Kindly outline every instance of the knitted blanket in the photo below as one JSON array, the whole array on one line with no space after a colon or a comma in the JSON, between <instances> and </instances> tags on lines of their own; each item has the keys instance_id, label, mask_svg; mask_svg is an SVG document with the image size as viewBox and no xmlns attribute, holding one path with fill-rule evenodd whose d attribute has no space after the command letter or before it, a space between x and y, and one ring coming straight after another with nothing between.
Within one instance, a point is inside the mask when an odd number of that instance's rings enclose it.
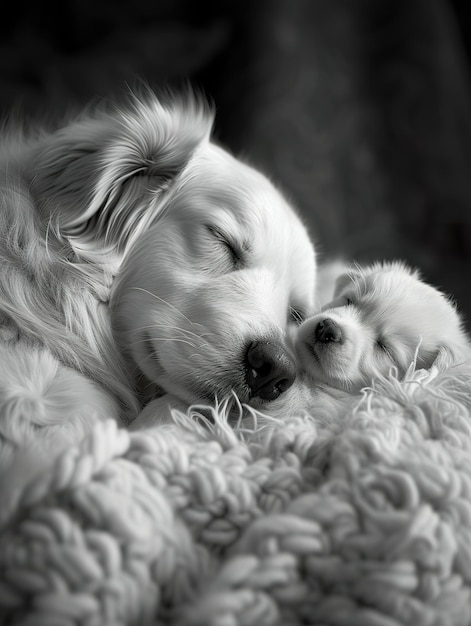
<instances>
[{"instance_id":1,"label":"knitted blanket","mask_svg":"<svg viewBox=\"0 0 471 626\"><path fill-rule=\"evenodd\" d=\"M135 432L120 429L112 422L100 423L78 447L66 450L42 465L9 506L0 510L0 624L21 626L190 625L212 626L313 624L320 626L469 626L471 622L471 365L445 370L409 371L403 381L392 376L374 384L340 421L316 423L315 406L308 416L288 416L284 423L267 421L257 428L230 429L223 415L215 415L213 424L204 423L192 412L175 414L175 423Z\"/></svg>"}]
</instances>

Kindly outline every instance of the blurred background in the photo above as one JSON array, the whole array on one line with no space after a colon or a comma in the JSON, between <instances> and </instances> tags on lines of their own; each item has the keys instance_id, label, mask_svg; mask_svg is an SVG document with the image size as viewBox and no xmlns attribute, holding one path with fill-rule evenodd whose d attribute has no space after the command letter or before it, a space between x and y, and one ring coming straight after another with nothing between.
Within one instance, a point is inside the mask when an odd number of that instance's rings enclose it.
<instances>
[{"instance_id":1,"label":"blurred background","mask_svg":"<svg viewBox=\"0 0 471 626\"><path fill-rule=\"evenodd\" d=\"M216 138L236 153L244 156L270 176L298 206L323 257L339 255L361 261L399 257L421 268L426 279L453 295L471 323L471 125L470 26L465 0L241 0L217 3L191 0L48 0L10 3L11 17L0 24L0 113L4 116L53 118L76 105L117 94L140 78L152 86L179 86L188 78L213 100L217 109Z\"/></svg>"}]
</instances>

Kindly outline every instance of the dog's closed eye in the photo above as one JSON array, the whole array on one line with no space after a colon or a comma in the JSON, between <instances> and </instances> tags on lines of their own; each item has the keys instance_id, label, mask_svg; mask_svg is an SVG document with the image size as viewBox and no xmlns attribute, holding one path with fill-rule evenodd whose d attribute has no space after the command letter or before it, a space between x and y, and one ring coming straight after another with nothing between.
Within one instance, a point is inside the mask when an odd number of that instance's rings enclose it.
<instances>
[{"instance_id":1,"label":"dog's closed eye","mask_svg":"<svg viewBox=\"0 0 471 626\"><path fill-rule=\"evenodd\" d=\"M393 361L395 360L392 352L389 346L383 337L378 337L380 338L376 339L375 345L376 349Z\"/></svg>"},{"instance_id":2,"label":"dog's closed eye","mask_svg":"<svg viewBox=\"0 0 471 626\"><path fill-rule=\"evenodd\" d=\"M239 269L244 265L245 259L245 251L241 245L232 237L223 231L218 227L211 225L207 225L206 227L210 234L220 245L231 264L231 271Z\"/></svg>"}]
</instances>

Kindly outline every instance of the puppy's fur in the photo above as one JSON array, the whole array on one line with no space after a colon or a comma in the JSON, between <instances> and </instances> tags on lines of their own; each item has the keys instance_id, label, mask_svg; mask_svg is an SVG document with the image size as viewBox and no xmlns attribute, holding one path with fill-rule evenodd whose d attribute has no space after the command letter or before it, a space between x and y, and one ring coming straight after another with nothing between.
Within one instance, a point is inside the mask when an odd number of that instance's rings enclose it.
<instances>
[{"instance_id":1,"label":"puppy's fur","mask_svg":"<svg viewBox=\"0 0 471 626\"><path fill-rule=\"evenodd\" d=\"M399 262L373 264L363 269L356 267L344 273L337 279L333 300L324 306L320 312L304 322L299 328L296 340L296 350L302 372L306 373L315 385L321 383L350 392L356 392L379 376L385 375L394 367L402 376L415 359L418 368L429 368L442 351L447 354L449 363L460 363L471 358L470 344L454 304L437 289L422 281L418 272Z\"/></svg>"},{"instance_id":2,"label":"puppy's fur","mask_svg":"<svg viewBox=\"0 0 471 626\"><path fill-rule=\"evenodd\" d=\"M211 141L213 115L205 103L192 95L159 99L150 93L117 107L104 106L88 111L54 131L5 131L0 153L0 434L10 441L36 435L39 425L50 429L67 421L81 433L87 421L112 415L130 422L141 407L135 397L135 379L145 374L144 387L150 382L190 402L207 400L236 391L243 401L263 406L291 384L293 366L285 345L285 332L296 317L312 308L315 268L314 252L305 230L287 202L268 180ZM267 352L274 349L269 366L279 361L288 372L286 380L257 384ZM109 304L111 289L113 321L120 347L112 330ZM247 350L258 345L248 365ZM22 421L22 428L10 428L13 422Z\"/></svg>"}]
</instances>

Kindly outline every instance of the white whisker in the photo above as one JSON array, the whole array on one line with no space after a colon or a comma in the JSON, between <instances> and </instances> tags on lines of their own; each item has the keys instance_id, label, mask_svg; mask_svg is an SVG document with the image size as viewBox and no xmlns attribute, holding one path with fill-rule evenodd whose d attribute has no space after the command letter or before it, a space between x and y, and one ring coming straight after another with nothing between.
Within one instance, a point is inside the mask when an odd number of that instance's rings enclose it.
<instances>
[{"instance_id":1,"label":"white whisker","mask_svg":"<svg viewBox=\"0 0 471 626\"><path fill-rule=\"evenodd\" d=\"M205 333L199 334L184 328L173 325L167 324L158 323L144 326L138 328L127 331L128 334L138 332L142 330L161 329L171 329L179 332L188 336L191 336L197 339L201 339L204 336L210 335L212 333Z\"/></svg>"},{"instance_id":2,"label":"white whisker","mask_svg":"<svg viewBox=\"0 0 471 626\"><path fill-rule=\"evenodd\" d=\"M150 341L154 342L175 342L182 343L186 344L195 349L198 347L192 343L188 340L182 338L170 337L158 337L148 336L150 337L145 339L134 341L134 345L141 343L146 343Z\"/></svg>"},{"instance_id":3,"label":"white whisker","mask_svg":"<svg viewBox=\"0 0 471 626\"><path fill-rule=\"evenodd\" d=\"M194 325L194 323L178 309L173 305L164 299L151 292L150 291L143 288L137 287L132 287L133 290L137 290L146 293L152 297L166 305L184 318L189 324Z\"/></svg>"}]
</instances>

